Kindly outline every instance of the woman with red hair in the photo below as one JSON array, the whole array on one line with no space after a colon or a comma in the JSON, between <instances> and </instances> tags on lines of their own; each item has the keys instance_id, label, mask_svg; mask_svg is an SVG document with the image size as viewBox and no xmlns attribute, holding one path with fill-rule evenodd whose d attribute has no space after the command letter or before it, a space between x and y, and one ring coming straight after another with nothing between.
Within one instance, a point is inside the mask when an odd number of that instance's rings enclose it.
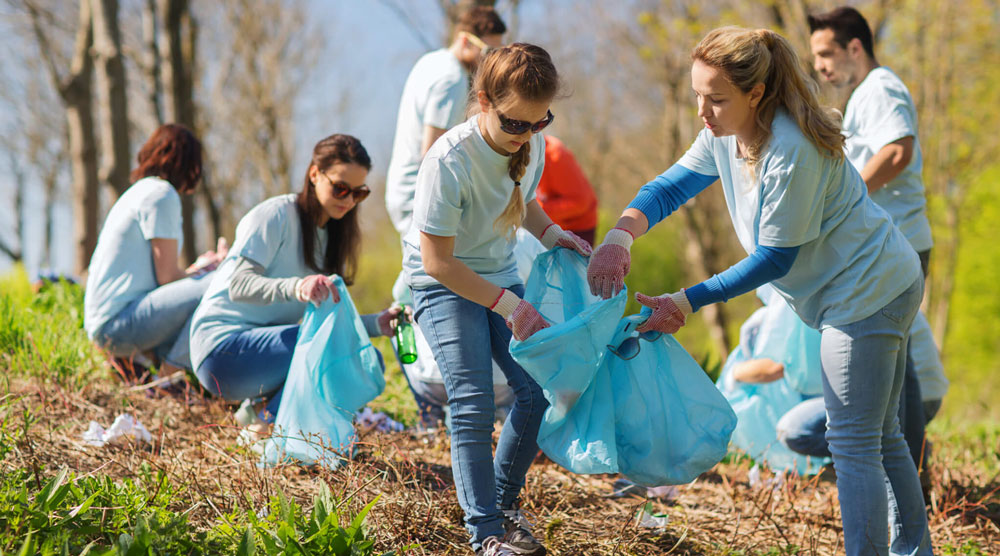
<instances>
[{"instance_id":1,"label":"woman with red hair","mask_svg":"<svg viewBox=\"0 0 1000 556\"><path fill-rule=\"evenodd\" d=\"M219 253L209 252L199 258L199 265L183 270L178 265L179 246L183 243L181 203L180 194L190 195L196 190L202 175L202 146L191 131L181 125L167 124L158 128L138 152L136 167L130 176L134 183L115 202L106 219L88 269L84 324L89 338L114 356L131 359L139 354L151 352L160 363L180 368L191 368L188 350L188 331L191 317L210 281L204 274L214 268L226 253L224 240L219 241Z\"/></svg>"}]
</instances>

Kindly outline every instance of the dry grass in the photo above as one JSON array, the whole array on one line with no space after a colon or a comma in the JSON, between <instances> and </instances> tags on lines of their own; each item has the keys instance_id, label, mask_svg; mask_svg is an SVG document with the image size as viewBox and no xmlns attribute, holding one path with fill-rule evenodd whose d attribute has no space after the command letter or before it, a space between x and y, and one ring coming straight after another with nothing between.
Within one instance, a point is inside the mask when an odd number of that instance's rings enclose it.
<instances>
[{"instance_id":1,"label":"dry grass","mask_svg":"<svg viewBox=\"0 0 1000 556\"><path fill-rule=\"evenodd\" d=\"M6 394L6 419L16 419L26 407L36 419L28 424L27 440L19 443L0 465L0 472L13 468L41 469L44 475L66 466L80 474L97 474L120 478L136 476L142 463L167 473L172 483L185 488L184 506L170 509L187 513L193 526L207 528L240 508L263 508L278 489L305 505L309 504L321 480L354 511L379 494L380 501L369 517L369 531L383 550L419 543L409 554L470 554L450 475L448 439L443 435L417 437L409 434L365 434L354 462L335 471L291 465L268 469L257 468L257 459L234 443L237 431L227 406L192 393L185 399L151 397L109 382L98 382L72 392L34 381L12 381ZM717 555L722 554L834 554L842 551L836 487L828 478L791 479L778 488L749 488L747 461L719 465L691 484L680 488L680 495L670 503L656 501L657 511L669 514L669 525L661 531L637 527L634 517L644 498L611 496L613 477L572 475L541 457L529 473L522 506L536 516L536 533L543 535L551 554ZM1000 554L999 478L977 476L974 465L942 446L931 470L930 516L936 553L949 553L944 546L960 547L973 540L984 554ZM122 411L133 412L154 436L153 445L93 448L79 440L90 419L107 425Z\"/></svg>"}]
</instances>

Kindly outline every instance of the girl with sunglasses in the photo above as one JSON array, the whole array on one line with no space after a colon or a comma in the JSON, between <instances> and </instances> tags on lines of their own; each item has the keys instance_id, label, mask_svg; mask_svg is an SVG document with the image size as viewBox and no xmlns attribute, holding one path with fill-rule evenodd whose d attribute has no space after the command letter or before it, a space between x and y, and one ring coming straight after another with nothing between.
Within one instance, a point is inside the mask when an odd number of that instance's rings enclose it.
<instances>
[{"instance_id":1,"label":"girl with sunglasses","mask_svg":"<svg viewBox=\"0 0 1000 556\"><path fill-rule=\"evenodd\" d=\"M274 416L281 398L277 394L287 375L306 303L320 304L330 295L335 303L340 301L329 275L338 274L350 286L355 273L360 246L360 231L357 205L371 192L364 183L371 166L369 155L357 138L339 134L322 139L316 146L300 193L272 197L253 208L238 224L235 241L195 313L191 334L192 361L200 383L211 393L231 401L268 397L267 414ZM392 334L391 322L400 310L395 308L362 317L370 336ZM255 433L264 427L258 422Z\"/></svg>"},{"instance_id":2,"label":"girl with sunglasses","mask_svg":"<svg viewBox=\"0 0 1000 556\"><path fill-rule=\"evenodd\" d=\"M473 549L482 555L545 554L545 547L533 537L518 508L519 495L537 450L536 437L546 403L540 388L508 354L511 335L521 341L549 325L525 300L513 252L515 231L521 226L540 239L547 249L559 244L589 256L590 245L551 222L534 198L544 162L544 137L538 133L554 119L549 108L559 89L558 73L545 49L519 42L490 52L481 63L473 85L473 104L480 112L446 133L432 145L418 172L412 227L404 238L403 268L413 295L415 315L441 371L448 396L452 426L451 445L453 477ZM494 407L491 358L501 367L516 398L502 429L494 458L492 444Z\"/></svg>"},{"instance_id":3,"label":"girl with sunglasses","mask_svg":"<svg viewBox=\"0 0 1000 556\"><path fill-rule=\"evenodd\" d=\"M729 299L769 282L807 325L821 330L821 360L828 429L826 435L835 465L847 555L931 554L926 512L917 472L900 431L897 412L905 368L909 331L922 296L923 280L917 255L886 213L871 200L861 176L845 158L844 140L837 119L818 105L815 83L805 74L788 40L771 31L730 27L712 30L693 50L692 83L704 128L679 162L642 188L594 254L587 271L592 291L608 297L620 289L630 266L629 248L633 240L715 181L720 181L739 241L750 256L731 268L693 287L655 297L637 294L637 300L653 312L640 329L676 333L689 314L706 305ZM890 546L889 515L894 521Z\"/></svg>"}]
</instances>

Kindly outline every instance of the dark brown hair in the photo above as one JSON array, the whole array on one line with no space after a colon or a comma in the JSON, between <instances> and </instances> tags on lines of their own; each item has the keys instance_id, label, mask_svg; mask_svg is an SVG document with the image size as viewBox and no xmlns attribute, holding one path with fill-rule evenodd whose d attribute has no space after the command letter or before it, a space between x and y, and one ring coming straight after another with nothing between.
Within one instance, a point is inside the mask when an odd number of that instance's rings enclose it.
<instances>
[{"instance_id":1,"label":"dark brown hair","mask_svg":"<svg viewBox=\"0 0 1000 556\"><path fill-rule=\"evenodd\" d=\"M493 7L487 6L475 6L461 14L455 26L455 32L465 31L481 38L488 35L504 34L508 29L505 24Z\"/></svg>"},{"instance_id":2,"label":"dark brown hair","mask_svg":"<svg viewBox=\"0 0 1000 556\"><path fill-rule=\"evenodd\" d=\"M137 157L137 167L130 173L130 179L133 183L146 177L158 177L167 181L180 193L189 193L195 190L201 178L202 172L202 144L187 127L179 124L165 124L156 129L139 151Z\"/></svg>"},{"instance_id":3,"label":"dark brown hair","mask_svg":"<svg viewBox=\"0 0 1000 556\"><path fill-rule=\"evenodd\" d=\"M298 194L296 202L300 217L304 261L309 267L319 273L340 275L346 285L351 285L357 268L357 262L360 249L360 230L357 204L340 219L330 218L325 226L328 236L324 259L321 265L315 261L316 223L320 220L323 210L315 192L315 187L307 170L302 191ZM367 170L371 170L371 160L366 150L357 138L343 134L334 134L318 142L314 148L310 167L315 166L323 173L337 163L358 164Z\"/></svg>"},{"instance_id":4,"label":"dark brown hair","mask_svg":"<svg viewBox=\"0 0 1000 556\"><path fill-rule=\"evenodd\" d=\"M875 59L873 47L873 34L868 23L860 12L853 7L843 6L825 13L806 16L811 33L828 28L834 32L834 40L845 50L849 42L855 38L859 39L865 51L870 58Z\"/></svg>"},{"instance_id":5,"label":"dark brown hair","mask_svg":"<svg viewBox=\"0 0 1000 556\"><path fill-rule=\"evenodd\" d=\"M560 88L559 75L549 54L541 47L525 43L515 43L490 51L481 63L475 77L471 93L472 97L482 90L493 106L498 109L511 99L516 98L528 101L550 101L556 97ZM511 154L508 165L509 175L515 183L507 206L494 223L494 229L508 238L512 239L525 214L525 207L519 186L530 159L530 141L526 141L517 152Z\"/></svg>"}]
</instances>

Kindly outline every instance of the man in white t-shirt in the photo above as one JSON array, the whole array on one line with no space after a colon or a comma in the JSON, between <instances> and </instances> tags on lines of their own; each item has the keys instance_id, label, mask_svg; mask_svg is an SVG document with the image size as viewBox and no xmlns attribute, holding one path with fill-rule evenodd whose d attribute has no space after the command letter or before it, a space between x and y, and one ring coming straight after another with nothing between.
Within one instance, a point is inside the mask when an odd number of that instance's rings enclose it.
<instances>
[{"instance_id":1,"label":"man in white t-shirt","mask_svg":"<svg viewBox=\"0 0 1000 556\"><path fill-rule=\"evenodd\" d=\"M463 13L456 24L452 42L448 47L429 52L420 58L411 71L405 84L398 112L395 138L386 181L386 207L393 224L401 236L408 230L411 218L417 172L427 150L445 131L466 120L466 112L471 76L481 58L491 48L499 47L507 27L492 7L476 6Z\"/></svg>"},{"instance_id":2,"label":"man in white t-shirt","mask_svg":"<svg viewBox=\"0 0 1000 556\"><path fill-rule=\"evenodd\" d=\"M872 32L865 18L853 7L841 7L825 13L808 16L811 50L814 57L814 68L825 81L850 94L844 113L843 131L846 137L845 149L849 160L861 174L871 198L885 210L919 256L923 274L927 275L932 240L921 173L922 157L917 131L917 112L912 98L903 81L888 68L880 65L874 56ZM903 432L918 469L926 460L923 411L914 355L934 346L915 346L918 342L928 341L911 333L906 374L900 401L900 413Z\"/></svg>"},{"instance_id":3,"label":"man in white t-shirt","mask_svg":"<svg viewBox=\"0 0 1000 556\"><path fill-rule=\"evenodd\" d=\"M905 84L888 67L880 66L874 55L872 33L863 16L852 7L841 7L826 13L808 17L811 34L810 42L816 71L832 86L849 90L851 94L846 106L843 123L848 160L859 170L873 200L889 213L894 222L920 256L922 267L926 275L932 241L921 174L922 156L917 131L917 115L913 100Z\"/></svg>"}]
</instances>

